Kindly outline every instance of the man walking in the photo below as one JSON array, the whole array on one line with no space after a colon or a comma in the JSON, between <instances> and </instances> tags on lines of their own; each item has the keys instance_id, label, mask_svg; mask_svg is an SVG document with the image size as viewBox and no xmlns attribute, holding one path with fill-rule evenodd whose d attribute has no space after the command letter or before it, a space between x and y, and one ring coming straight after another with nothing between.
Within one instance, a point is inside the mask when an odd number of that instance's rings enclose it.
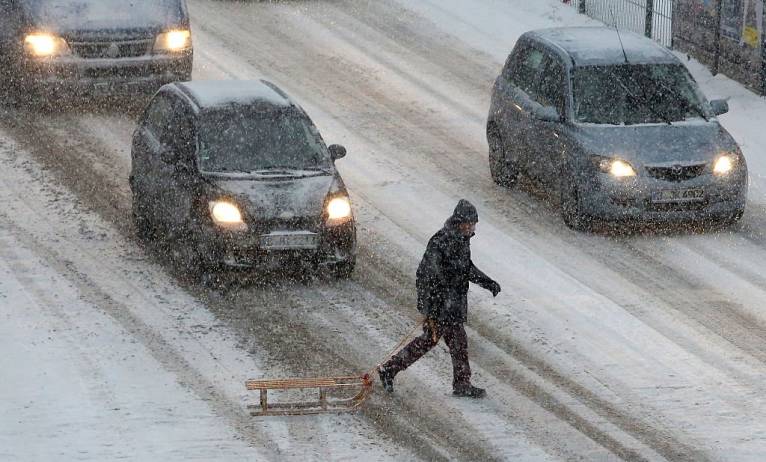
<instances>
[{"instance_id":1,"label":"man walking","mask_svg":"<svg viewBox=\"0 0 766 462\"><path fill-rule=\"evenodd\" d=\"M471 261L470 238L474 235L478 216L476 208L467 200L461 199L442 229L430 239L416 274L416 284L418 299L418 310L426 316L423 326L423 334L411 342L388 361L379 367L379 373L383 388L393 393L393 380L396 374L410 366L437 344L439 338L443 337L450 351L453 367L453 392L455 396L478 398L486 396L485 389L474 387L470 382L471 373L467 350L467 337L464 327L467 317L467 294L470 281L497 295L501 290L500 285L475 267Z\"/></svg>"}]
</instances>

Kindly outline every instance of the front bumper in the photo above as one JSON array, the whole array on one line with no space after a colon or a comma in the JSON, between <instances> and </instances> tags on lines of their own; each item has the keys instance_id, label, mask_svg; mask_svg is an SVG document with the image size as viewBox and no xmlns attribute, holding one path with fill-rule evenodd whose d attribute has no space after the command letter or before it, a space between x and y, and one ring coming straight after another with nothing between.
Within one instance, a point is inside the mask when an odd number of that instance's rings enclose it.
<instances>
[{"instance_id":1,"label":"front bumper","mask_svg":"<svg viewBox=\"0 0 766 462\"><path fill-rule=\"evenodd\" d=\"M151 55L128 58L102 59L90 59L71 57L41 60L29 59L23 63L24 72L23 79L26 89L40 92L61 93L76 96L116 96L152 93L165 84L177 81L188 81L191 77L193 55L191 51L173 55Z\"/></svg>"},{"instance_id":2,"label":"front bumper","mask_svg":"<svg viewBox=\"0 0 766 462\"><path fill-rule=\"evenodd\" d=\"M356 257L356 228L354 220L335 226L322 228L317 232L319 245L311 249L292 249L266 250L259 245L261 233L252 231L238 232L224 231L210 227L203 230L199 240L198 251L212 263L234 268L255 268L267 270L277 270L288 266L292 267L303 266L314 268L323 268L354 261Z\"/></svg>"},{"instance_id":3,"label":"front bumper","mask_svg":"<svg viewBox=\"0 0 766 462\"><path fill-rule=\"evenodd\" d=\"M708 172L695 178L683 181L668 181L645 176L617 179L607 174L598 173L579 188L582 211L591 216L610 221L637 221L655 223L665 223L725 219L740 213L744 210L747 198L747 170L742 168L726 176L719 177ZM701 191L701 197L690 197L671 200L660 200L658 196L664 191Z\"/></svg>"}]
</instances>

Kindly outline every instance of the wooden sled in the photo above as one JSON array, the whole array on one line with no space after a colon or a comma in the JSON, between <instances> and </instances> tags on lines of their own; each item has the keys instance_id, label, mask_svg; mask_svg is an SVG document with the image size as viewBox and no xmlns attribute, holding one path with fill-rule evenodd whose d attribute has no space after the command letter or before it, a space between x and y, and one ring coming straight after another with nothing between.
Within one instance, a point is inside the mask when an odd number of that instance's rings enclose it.
<instances>
[{"instance_id":1,"label":"wooden sled","mask_svg":"<svg viewBox=\"0 0 766 462\"><path fill-rule=\"evenodd\" d=\"M260 390L260 405L247 405L252 416L281 416L348 412L357 409L368 397L372 392L373 381L368 374L358 377L338 377L260 380L251 379L246 381L246 388L251 391ZM269 403L268 398L268 390L311 389L318 389L318 400L309 402L305 401L299 402ZM333 399L328 397L328 393L334 391L356 392L352 397Z\"/></svg>"}]
</instances>

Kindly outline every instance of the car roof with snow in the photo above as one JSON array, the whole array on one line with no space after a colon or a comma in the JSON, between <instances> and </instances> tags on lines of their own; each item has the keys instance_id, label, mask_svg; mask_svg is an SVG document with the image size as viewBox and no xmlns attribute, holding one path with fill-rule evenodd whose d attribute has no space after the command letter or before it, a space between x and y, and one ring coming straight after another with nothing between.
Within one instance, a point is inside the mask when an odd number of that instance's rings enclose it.
<instances>
[{"instance_id":1,"label":"car roof with snow","mask_svg":"<svg viewBox=\"0 0 766 462\"><path fill-rule=\"evenodd\" d=\"M210 80L199 80L201 81L181 82L174 84L196 104L200 110L223 107L238 106L266 105L284 109L295 105L286 94L273 83L263 80L224 80L220 81Z\"/></svg>"},{"instance_id":2,"label":"car roof with snow","mask_svg":"<svg viewBox=\"0 0 766 462\"><path fill-rule=\"evenodd\" d=\"M560 28L543 29L527 32L524 36L529 39L547 44L562 51L572 59L574 66L625 64L625 54L630 64L678 64L679 60L669 50L650 39L635 33L627 31L620 31L618 36L616 29L603 27L566 27Z\"/></svg>"}]
</instances>

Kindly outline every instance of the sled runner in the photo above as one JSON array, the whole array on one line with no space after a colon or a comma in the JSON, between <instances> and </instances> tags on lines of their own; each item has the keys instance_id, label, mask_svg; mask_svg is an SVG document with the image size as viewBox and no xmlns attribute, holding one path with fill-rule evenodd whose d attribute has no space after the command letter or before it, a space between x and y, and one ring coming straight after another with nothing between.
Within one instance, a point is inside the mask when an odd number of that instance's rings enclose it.
<instances>
[{"instance_id":1,"label":"sled runner","mask_svg":"<svg viewBox=\"0 0 766 462\"><path fill-rule=\"evenodd\" d=\"M247 406L252 416L280 416L347 412L357 409L367 398L372 392L373 383L369 373L359 377L338 377L261 380L250 379L246 381L246 388L252 391L256 390L260 391L260 404ZM276 403L269 403L268 390L289 390L292 389L317 389L319 398L315 401L300 401ZM336 394L346 394L346 396L337 398L330 396Z\"/></svg>"}]
</instances>

